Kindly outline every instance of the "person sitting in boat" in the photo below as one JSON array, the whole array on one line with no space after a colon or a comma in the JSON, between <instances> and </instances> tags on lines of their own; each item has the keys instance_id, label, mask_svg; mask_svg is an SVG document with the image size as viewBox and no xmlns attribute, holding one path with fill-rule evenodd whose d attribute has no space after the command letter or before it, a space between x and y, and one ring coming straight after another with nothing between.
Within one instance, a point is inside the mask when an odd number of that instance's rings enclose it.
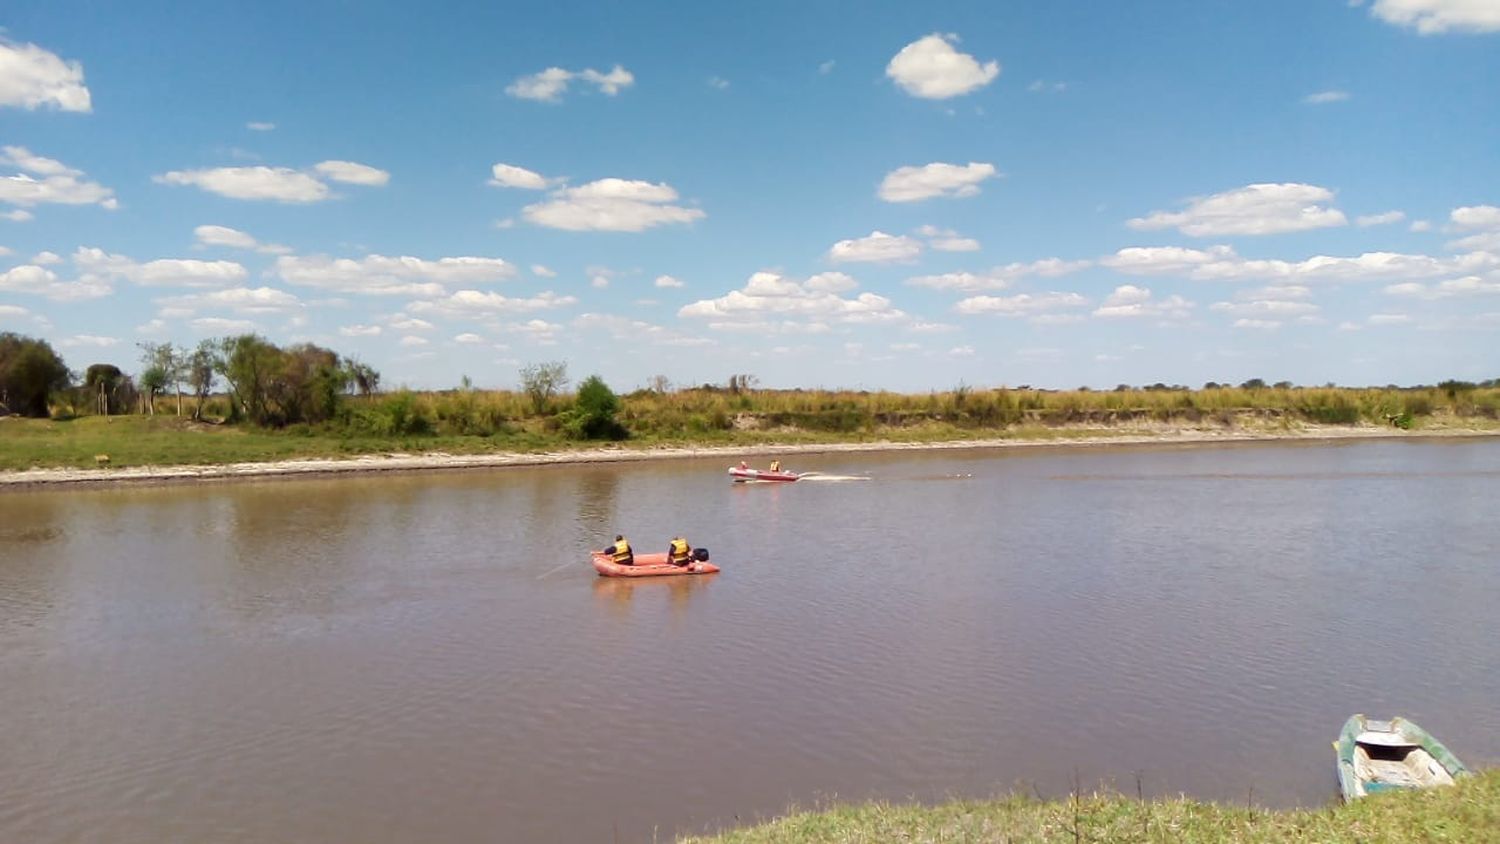
<instances>
[{"instance_id":1,"label":"person sitting in boat","mask_svg":"<svg viewBox=\"0 0 1500 844\"><path fill-rule=\"evenodd\" d=\"M745 460L741 460L739 464L738 469L743 471L750 470L748 464Z\"/></svg>"},{"instance_id":2,"label":"person sitting in boat","mask_svg":"<svg viewBox=\"0 0 1500 844\"><path fill-rule=\"evenodd\" d=\"M633 551L627 540L621 535L617 535L614 544L604 549L604 553L609 554L615 564L623 566L630 566L634 565Z\"/></svg>"},{"instance_id":3,"label":"person sitting in boat","mask_svg":"<svg viewBox=\"0 0 1500 844\"><path fill-rule=\"evenodd\" d=\"M781 462L779 459L775 459L770 463L769 471L773 473L780 472L781 470Z\"/></svg>"},{"instance_id":4,"label":"person sitting in boat","mask_svg":"<svg viewBox=\"0 0 1500 844\"><path fill-rule=\"evenodd\" d=\"M692 548L686 539L680 535L673 538L670 542L668 552L668 562L679 567L686 567L692 563Z\"/></svg>"}]
</instances>

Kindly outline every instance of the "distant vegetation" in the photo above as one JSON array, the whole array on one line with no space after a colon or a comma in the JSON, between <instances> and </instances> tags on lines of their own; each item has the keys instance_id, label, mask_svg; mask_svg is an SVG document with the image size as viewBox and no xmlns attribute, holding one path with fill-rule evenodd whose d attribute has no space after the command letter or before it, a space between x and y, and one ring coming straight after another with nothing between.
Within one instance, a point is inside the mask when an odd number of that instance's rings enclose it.
<instances>
[{"instance_id":1,"label":"distant vegetation","mask_svg":"<svg viewBox=\"0 0 1500 844\"><path fill-rule=\"evenodd\" d=\"M1180 385L1119 386L1112 390L959 387L926 393L758 389L755 375L735 373L725 383L674 388L666 376L654 376L647 387L619 396L599 376L588 376L571 392L567 363L556 361L527 365L515 390L476 390L466 376L456 389L420 392L382 389L380 373L367 365L311 343L280 347L254 334L205 341L193 349L142 343L139 372L133 377L114 364L98 363L74 374L46 342L11 334L0 334L0 413L51 418L78 430L46 433L55 450L42 448L14 422L0 442L0 466L86 464L85 442L121 466L125 452L149 452L155 462L236 462L267 453L309 456L395 450L494 451L557 447L568 441L628 440L648 444L758 444L887 439L926 441L1135 430L1160 426L1264 430L1313 425L1367 425L1399 428L1500 426L1500 383L1448 381L1421 387L1302 387L1253 379L1234 386L1212 382L1194 390ZM240 434L197 441L177 458L168 443L182 430L211 431ZM153 419L157 423L96 428L90 417ZM139 443L115 443L128 428ZM262 447L292 434L298 443Z\"/></svg>"}]
</instances>

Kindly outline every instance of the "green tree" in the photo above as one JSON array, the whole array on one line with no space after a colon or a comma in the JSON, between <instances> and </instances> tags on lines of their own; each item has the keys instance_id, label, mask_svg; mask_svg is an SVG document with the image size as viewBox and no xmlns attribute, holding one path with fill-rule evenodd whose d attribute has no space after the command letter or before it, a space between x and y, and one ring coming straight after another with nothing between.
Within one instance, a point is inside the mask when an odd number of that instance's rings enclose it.
<instances>
[{"instance_id":1,"label":"green tree","mask_svg":"<svg viewBox=\"0 0 1500 844\"><path fill-rule=\"evenodd\" d=\"M226 381L230 394L230 421L246 418L257 425L269 424L272 412L269 397L273 379L278 375L282 360L281 349L256 334L246 334L217 340L218 353L215 365L217 373Z\"/></svg>"},{"instance_id":2,"label":"green tree","mask_svg":"<svg viewBox=\"0 0 1500 844\"><path fill-rule=\"evenodd\" d=\"M168 382L168 376L166 370L160 366L153 365L146 368L140 375L140 384L145 393L146 406L148 414L154 415L154 402L156 395L164 390Z\"/></svg>"},{"instance_id":3,"label":"green tree","mask_svg":"<svg viewBox=\"0 0 1500 844\"><path fill-rule=\"evenodd\" d=\"M557 361L531 364L520 369L523 389L527 394L531 401L535 415L544 415L552 398L564 389L568 383L566 362Z\"/></svg>"},{"instance_id":4,"label":"green tree","mask_svg":"<svg viewBox=\"0 0 1500 844\"><path fill-rule=\"evenodd\" d=\"M215 341L206 339L200 342L196 349L186 357L186 380L195 398L195 405L191 417L194 421L201 420L203 404L213 388L215 377L215 367L217 356Z\"/></svg>"},{"instance_id":5,"label":"green tree","mask_svg":"<svg viewBox=\"0 0 1500 844\"><path fill-rule=\"evenodd\" d=\"M84 385L93 398L95 412L106 416L113 412L118 412L122 409L119 400L119 389L126 377L117 366L110 364L95 364L88 367L85 374Z\"/></svg>"},{"instance_id":6,"label":"green tree","mask_svg":"<svg viewBox=\"0 0 1500 844\"><path fill-rule=\"evenodd\" d=\"M580 386L573 406L568 413L563 425L570 436L581 439L608 439L617 440L627 438L628 432L616 418L620 403L616 395L598 375L590 375Z\"/></svg>"},{"instance_id":7,"label":"green tree","mask_svg":"<svg viewBox=\"0 0 1500 844\"><path fill-rule=\"evenodd\" d=\"M48 397L55 391L68 388L71 377L66 365L46 341L6 332L0 334L0 408L26 416L45 417L49 415Z\"/></svg>"}]
</instances>

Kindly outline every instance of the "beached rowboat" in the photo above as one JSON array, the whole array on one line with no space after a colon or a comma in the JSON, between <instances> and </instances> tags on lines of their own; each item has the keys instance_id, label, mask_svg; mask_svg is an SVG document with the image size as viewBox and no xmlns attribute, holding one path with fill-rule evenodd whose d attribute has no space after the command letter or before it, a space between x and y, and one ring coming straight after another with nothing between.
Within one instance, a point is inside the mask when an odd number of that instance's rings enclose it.
<instances>
[{"instance_id":1,"label":"beached rowboat","mask_svg":"<svg viewBox=\"0 0 1500 844\"><path fill-rule=\"evenodd\" d=\"M1346 802L1368 795L1390 790L1451 785L1456 777L1470 773L1458 758L1426 731L1413 722L1400 717L1380 722L1357 713L1346 721L1338 741L1334 743L1338 761L1338 776L1343 797Z\"/></svg>"},{"instance_id":2,"label":"beached rowboat","mask_svg":"<svg viewBox=\"0 0 1500 844\"><path fill-rule=\"evenodd\" d=\"M772 472L767 470L760 470L749 468L732 467L728 470L730 475L736 482L757 481L786 482L794 482L802 476L798 473L785 471Z\"/></svg>"},{"instance_id":3,"label":"beached rowboat","mask_svg":"<svg viewBox=\"0 0 1500 844\"><path fill-rule=\"evenodd\" d=\"M679 566L668 563L666 553L634 554L635 565L625 566L616 564L609 554L596 551L591 554L593 566L601 577L650 577L691 575L716 573L720 571L719 567L705 560L695 560L686 566Z\"/></svg>"}]
</instances>

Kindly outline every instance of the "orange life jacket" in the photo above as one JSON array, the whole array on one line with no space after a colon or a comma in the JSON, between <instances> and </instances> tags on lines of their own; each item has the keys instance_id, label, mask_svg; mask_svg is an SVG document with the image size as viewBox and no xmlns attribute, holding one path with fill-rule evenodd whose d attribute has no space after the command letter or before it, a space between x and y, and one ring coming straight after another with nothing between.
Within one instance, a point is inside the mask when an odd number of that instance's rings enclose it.
<instances>
[{"instance_id":1,"label":"orange life jacket","mask_svg":"<svg viewBox=\"0 0 1500 844\"><path fill-rule=\"evenodd\" d=\"M633 553L627 541L622 539L614 543L612 558L615 563L624 564L632 561Z\"/></svg>"},{"instance_id":2,"label":"orange life jacket","mask_svg":"<svg viewBox=\"0 0 1500 844\"><path fill-rule=\"evenodd\" d=\"M673 564L682 565L689 563L691 557L691 550L687 540L680 538L675 538L671 541L669 561Z\"/></svg>"}]
</instances>

